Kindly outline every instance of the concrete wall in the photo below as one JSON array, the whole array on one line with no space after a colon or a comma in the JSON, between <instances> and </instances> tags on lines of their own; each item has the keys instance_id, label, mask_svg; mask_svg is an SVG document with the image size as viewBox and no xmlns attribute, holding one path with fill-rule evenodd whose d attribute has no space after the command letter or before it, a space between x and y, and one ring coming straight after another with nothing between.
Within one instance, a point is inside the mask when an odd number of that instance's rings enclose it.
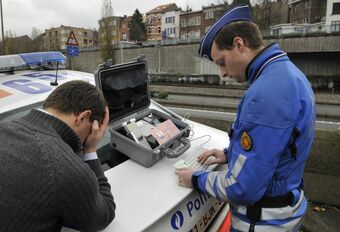
<instances>
[{"instance_id":1,"label":"concrete wall","mask_svg":"<svg viewBox=\"0 0 340 232\"><path fill-rule=\"evenodd\" d=\"M197 56L197 51L200 45L195 43L193 44L188 44L164 46L129 48L120 49L120 48L115 49L115 63L121 63L122 59L126 62L131 60L142 54L145 54L149 67L149 73L165 73L186 75L187 74L219 74L219 68L213 63ZM340 36L324 36L322 37L314 37L292 38L280 39L278 41L282 49L286 51L294 63L307 75L335 75L340 73L340 68L339 64L340 56ZM72 58L74 61L68 61L68 67L72 65L73 69L93 73L100 63L102 63L99 50L92 50L90 51L79 51L79 57ZM275 40L265 40L266 44L273 42Z\"/></svg>"},{"instance_id":2,"label":"concrete wall","mask_svg":"<svg viewBox=\"0 0 340 232\"><path fill-rule=\"evenodd\" d=\"M288 53L300 53L323 52L340 52L340 36L319 36L317 37L302 37L288 38L276 39L264 40L267 44L275 42L278 42L283 50L284 50Z\"/></svg>"}]
</instances>

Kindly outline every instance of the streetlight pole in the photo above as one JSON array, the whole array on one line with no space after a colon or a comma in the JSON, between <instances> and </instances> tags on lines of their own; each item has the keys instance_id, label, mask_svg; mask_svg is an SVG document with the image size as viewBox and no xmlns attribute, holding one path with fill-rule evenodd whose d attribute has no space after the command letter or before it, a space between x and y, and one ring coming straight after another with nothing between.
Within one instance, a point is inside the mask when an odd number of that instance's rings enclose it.
<instances>
[{"instance_id":1,"label":"streetlight pole","mask_svg":"<svg viewBox=\"0 0 340 232\"><path fill-rule=\"evenodd\" d=\"M5 42L4 33L3 18L2 2L2 0L0 0L0 5L1 17L1 21L2 37L2 46L3 54L6 54L5 47Z\"/></svg>"},{"instance_id":2,"label":"streetlight pole","mask_svg":"<svg viewBox=\"0 0 340 232\"><path fill-rule=\"evenodd\" d=\"M160 76L161 62L161 43L158 48L158 72Z\"/></svg>"},{"instance_id":3,"label":"streetlight pole","mask_svg":"<svg viewBox=\"0 0 340 232\"><path fill-rule=\"evenodd\" d=\"M120 43L120 47L121 59L121 63L123 63L123 44L121 40Z\"/></svg>"}]
</instances>

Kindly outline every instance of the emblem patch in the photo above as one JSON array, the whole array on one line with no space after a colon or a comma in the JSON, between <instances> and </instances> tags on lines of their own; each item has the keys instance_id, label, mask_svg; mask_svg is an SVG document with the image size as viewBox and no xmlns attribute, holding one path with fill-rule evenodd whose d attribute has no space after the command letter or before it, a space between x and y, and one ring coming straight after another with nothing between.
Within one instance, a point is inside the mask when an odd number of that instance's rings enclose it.
<instances>
[{"instance_id":1,"label":"emblem patch","mask_svg":"<svg viewBox=\"0 0 340 232\"><path fill-rule=\"evenodd\" d=\"M244 131L242 134L240 143L242 148L246 151L249 151L252 147L252 140L250 136L249 136L247 132Z\"/></svg>"}]
</instances>

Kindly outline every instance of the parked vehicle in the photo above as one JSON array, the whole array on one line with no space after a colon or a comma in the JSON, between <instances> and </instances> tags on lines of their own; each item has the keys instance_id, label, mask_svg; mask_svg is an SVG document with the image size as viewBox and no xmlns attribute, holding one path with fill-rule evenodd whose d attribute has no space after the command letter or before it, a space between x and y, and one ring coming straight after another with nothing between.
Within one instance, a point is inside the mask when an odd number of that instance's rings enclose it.
<instances>
[{"instance_id":1,"label":"parked vehicle","mask_svg":"<svg viewBox=\"0 0 340 232\"><path fill-rule=\"evenodd\" d=\"M121 232L142 231L189 231L198 232L211 230L218 231L221 225L227 223L225 219L230 206L204 194L200 194L192 190L178 186L178 179L175 173L174 165L180 158L169 159L164 157L151 167L147 168L140 165L114 149L110 144L110 135L107 133L98 150L98 154L100 158L107 177L109 181L116 204L116 218L104 231L117 231ZM72 80L83 80L95 85L93 74L70 70L60 69L65 63L66 57L59 52L41 52L4 56L0 57L0 121L6 121L21 117L31 110L41 108L43 101L57 86ZM186 154L194 152L194 148L203 144L205 148L222 147L228 146L229 141L227 133L195 122L184 119L156 102L152 101L150 107L183 120L190 125L193 132L190 136L191 146L185 153ZM69 228L63 228L63 231L74 231Z\"/></svg>"}]
</instances>

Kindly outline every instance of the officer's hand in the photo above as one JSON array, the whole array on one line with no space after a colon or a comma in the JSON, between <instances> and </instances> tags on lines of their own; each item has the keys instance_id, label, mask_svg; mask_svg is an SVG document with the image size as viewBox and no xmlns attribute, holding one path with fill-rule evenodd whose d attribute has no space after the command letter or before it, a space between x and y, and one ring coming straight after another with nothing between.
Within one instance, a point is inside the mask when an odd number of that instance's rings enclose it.
<instances>
[{"instance_id":1,"label":"officer's hand","mask_svg":"<svg viewBox=\"0 0 340 232\"><path fill-rule=\"evenodd\" d=\"M203 153L198 156L197 161L203 164L205 163L209 165L216 164L225 164L226 162L226 157L223 151L224 150L216 149L210 149L212 150L207 150L203 152ZM214 159L207 159L210 157L214 157Z\"/></svg>"},{"instance_id":2,"label":"officer's hand","mask_svg":"<svg viewBox=\"0 0 340 232\"><path fill-rule=\"evenodd\" d=\"M92 123L91 131L84 143L84 153L86 153L95 152L98 144L100 142L104 135L107 127L108 126L109 116L109 111L107 106L105 109L105 113L104 118L101 124L99 125L97 120L94 120Z\"/></svg>"},{"instance_id":3,"label":"officer's hand","mask_svg":"<svg viewBox=\"0 0 340 232\"><path fill-rule=\"evenodd\" d=\"M175 174L178 175L179 179L178 185L183 187L192 188L192 184L191 179L193 174L196 170L192 168L185 168L183 169L176 169Z\"/></svg>"}]
</instances>

